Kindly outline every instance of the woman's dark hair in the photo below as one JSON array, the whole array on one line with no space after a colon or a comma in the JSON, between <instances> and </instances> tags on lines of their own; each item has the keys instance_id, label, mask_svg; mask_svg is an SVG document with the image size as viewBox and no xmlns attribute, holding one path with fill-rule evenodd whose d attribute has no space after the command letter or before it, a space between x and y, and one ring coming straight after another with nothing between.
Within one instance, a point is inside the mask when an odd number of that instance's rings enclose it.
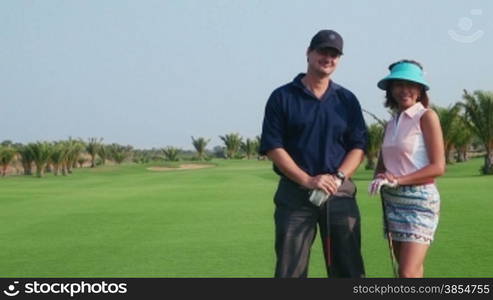
<instances>
[{"instance_id":1,"label":"woman's dark hair","mask_svg":"<svg viewBox=\"0 0 493 300\"><path fill-rule=\"evenodd\" d=\"M386 93L386 97L385 95L386 100L384 106L388 107L392 110L397 110L398 108L398 104L396 100L392 97L391 88L392 90L393 80L390 80L387 86ZM428 108L429 104L429 98L424 87L420 85L421 86L421 90L420 95L417 100L417 101L422 103L424 107ZM391 64L389 67L389 71L390 70L396 65L403 62L407 63L411 63L417 65L422 71L423 69L422 65L418 62L414 60L410 60L404 59Z\"/></svg>"}]
</instances>

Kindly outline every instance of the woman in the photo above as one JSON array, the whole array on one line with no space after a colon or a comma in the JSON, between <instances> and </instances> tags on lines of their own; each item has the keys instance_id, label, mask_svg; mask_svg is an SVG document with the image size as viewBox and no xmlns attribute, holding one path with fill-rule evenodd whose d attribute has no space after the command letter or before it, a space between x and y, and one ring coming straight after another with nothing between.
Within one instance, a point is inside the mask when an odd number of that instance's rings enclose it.
<instances>
[{"instance_id":1,"label":"woman","mask_svg":"<svg viewBox=\"0 0 493 300\"><path fill-rule=\"evenodd\" d=\"M438 222L440 205L440 197L435 184L435 178L444 174L445 167L444 150L442 132L437 114L429 108L429 99L426 92L429 87L423 76L423 68L418 62L410 60L401 60L389 66L390 74L377 83L379 88L386 91L386 101L385 106L390 108L395 114L387 124L383 143L375 175L375 179L372 186L377 186L377 191L383 185L381 192L383 200L385 231L392 242L394 254L398 264L398 272L400 278L417 277L423 277L425 257L430 244L433 239Z\"/></svg>"}]
</instances>

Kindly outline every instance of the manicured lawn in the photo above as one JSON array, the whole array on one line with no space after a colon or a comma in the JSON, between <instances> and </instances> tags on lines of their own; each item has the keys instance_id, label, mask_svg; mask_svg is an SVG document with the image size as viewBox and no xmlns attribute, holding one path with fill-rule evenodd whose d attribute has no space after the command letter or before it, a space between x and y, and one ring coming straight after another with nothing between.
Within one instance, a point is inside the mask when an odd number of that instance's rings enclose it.
<instances>
[{"instance_id":1,"label":"manicured lawn","mask_svg":"<svg viewBox=\"0 0 493 300\"><path fill-rule=\"evenodd\" d=\"M272 277L274 267L273 234L273 208L272 197L276 187L277 178L268 161L231 161L217 160L214 168L160 172L146 170L150 165L135 165L111 166L92 169L76 169L73 175L65 177L48 174L42 179L20 176L0 178L0 277ZM493 177L477 176L482 159L476 159L469 162L449 167L447 175L439 180L438 184L442 197L442 210L435 242L431 248L426 265L426 277L493 277L493 230L491 218L493 209ZM362 170L354 177L359 189L358 198L362 215L363 249L368 277L391 277L391 271L386 243L381 234L381 213L379 200L367 196L366 188L370 178L370 172ZM313 250L310 269L310 277L325 277L320 242L317 238Z\"/></svg>"}]
</instances>

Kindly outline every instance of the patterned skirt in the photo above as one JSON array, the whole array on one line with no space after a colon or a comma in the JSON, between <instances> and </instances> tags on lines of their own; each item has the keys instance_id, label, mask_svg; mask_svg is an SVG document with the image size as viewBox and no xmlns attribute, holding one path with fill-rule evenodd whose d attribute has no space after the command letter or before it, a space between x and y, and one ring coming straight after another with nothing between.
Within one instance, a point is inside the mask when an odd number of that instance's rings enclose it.
<instances>
[{"instance_id":1,"label":"patterned skirt","mask_svg":"<svg viewBox=\"0 0 493 300\"><path fill-rule=\"evenodd\" d=\"M440 205L440 196L435 184L427 184L425 185L401 186L397 188L382 188L381 192L384 202L384 210L386 221L384 218L384 233L390 232L392 239L396 241L411 242L415 242L425 244L430 244L434 237L434 234L438 224Z\"/></svg>"}]
</instances>

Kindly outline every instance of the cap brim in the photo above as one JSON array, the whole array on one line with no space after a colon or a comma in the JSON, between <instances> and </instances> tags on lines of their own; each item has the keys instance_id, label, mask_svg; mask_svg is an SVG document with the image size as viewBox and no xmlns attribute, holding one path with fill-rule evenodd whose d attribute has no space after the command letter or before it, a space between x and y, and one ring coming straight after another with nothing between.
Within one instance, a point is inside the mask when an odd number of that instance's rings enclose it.
<instances>
[{"instance_id":1,"label":"cap brim","mask_svg":"<svg viewBox=\"0 0 493 300\"><path fill-rule=\"evenodd\" d=\"M424 90L429 90L429 86L428 83L423 80L413 78L409 78L407 74L403 74L395 73L384 78L377 83L378 87L383 90L387 90L388 86L388 83L393 80L401 80L413 82L421 85L426 89Z\"/></svg>"}]
</instances>

